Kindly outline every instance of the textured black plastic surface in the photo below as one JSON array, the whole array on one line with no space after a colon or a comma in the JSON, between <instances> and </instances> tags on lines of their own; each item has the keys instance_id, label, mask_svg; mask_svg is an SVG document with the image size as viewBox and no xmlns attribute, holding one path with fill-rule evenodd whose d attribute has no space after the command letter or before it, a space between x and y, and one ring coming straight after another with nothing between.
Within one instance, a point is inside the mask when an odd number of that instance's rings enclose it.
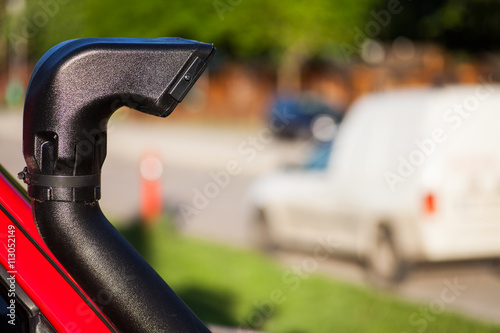
<instances>
[{"instance_id":1,"label":"textured black plastic surface","mask_svg":"<svg viewBox=\"0 0 500 333\"><path fill-rule=\"evenodd\" d=\"M66 269L120 332L210 332L205 326L170 288L154 270L104 217L97 202L100 197L99 177L106 154L106 128L109 117L121 106L127 106L145 113L163 117L167 116L183 98L203 71L216 51L212 45L175 38L145 39L93 38L69 41L58 45L45 54L35 68L27 93L24 115L23 152L28 167L20 175L27 182L36 224L45 243Z\"/></svg>"},{"instance_id":2,"label":"textured black plastic surface","mask_svg":"<svg viewBox=\"0 0 500 333\"><path fill-rule=\"evenodd\" d=\"M109 118L119 107L128 106L142 112L162 117L169 115L202 73L215 50L212 45L175 38L143 39L111 38L91 38L68 41L57 45L44 55L35 68L28 88L25 106L24 141L23 150L29 173L26 178L29 195L40 200L73 201L92 201L100 198L100 191L97 185L86 188L67 186L39 186L30 183L29 174L76 176L98 174L106 155L106 129Z\"/></svg>"},{"instance_id":3,"label":"textured black plastic surface","mask_svg":"<svg viewBox=\"0 0 500 333\"><path fill-rule=\"evenodd\" d=\"M50 249L82 288L117 328L121 332L210 332L203 324L153 269L107 220L99 208L98 203L61 202L49 201L41 202L35 201L33 207L39 230ZM50 221L50 223L39 223L42 221Z\"/></svg>"}]
</instances>

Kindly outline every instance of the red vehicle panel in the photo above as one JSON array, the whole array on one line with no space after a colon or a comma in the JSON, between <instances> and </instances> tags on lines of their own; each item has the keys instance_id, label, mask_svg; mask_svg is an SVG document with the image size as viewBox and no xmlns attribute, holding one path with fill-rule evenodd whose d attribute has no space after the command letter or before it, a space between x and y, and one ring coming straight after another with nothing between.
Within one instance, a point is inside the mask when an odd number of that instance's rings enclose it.
<instances>
[{"instance_id":1,"label":"red vehicle panel","mask_svg":"<svg viewBox=\"0 0 500 333\"><path fill-rule=\"evenodd\" d=\"M30 205L26 198L4 174L0 172L0 263L11 275L15 277L17 286L23 289L30 298L40 309L43 314L58 332L109 332L112 327L107 321L103 322L104 317L70 277L47 248L37 231L33 218ZM16 256L11 256L9 260L9 246L16 250L10 252Z\"/></svg>"}]
</instances>

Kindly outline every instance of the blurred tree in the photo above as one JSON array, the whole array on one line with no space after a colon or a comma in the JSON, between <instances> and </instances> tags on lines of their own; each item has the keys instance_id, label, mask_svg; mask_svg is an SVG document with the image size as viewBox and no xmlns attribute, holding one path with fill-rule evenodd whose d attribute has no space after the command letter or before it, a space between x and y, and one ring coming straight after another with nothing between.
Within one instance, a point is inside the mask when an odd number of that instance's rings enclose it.
<instances>
[{"instance_id":1,"label":"blurred tree","mask_svg":"<svg viewBox=\"0 0 500 333\"><path fill-rule=\"evenodd\" d=\"M7 60L7 52L8 48L7 41L6 16L6 0L0 0L0 75L6 70Z\"/></svg>"},{"instance_id":2,"label":"blurred tree","mask_svg":"<svg viewBox=\"0 0 500 333\"><path fill-rule=\"evenodd\" d=\"M392 40L400 35L416 40L437 42L453 50L465 51L469 53L477 53L487 51L500 51L500 19L500 2L496 0L421 0L417 1L403 0L405 9L399 14L394 16L389 24L382 31L381 38L385 40ZM385 7L386 0L380 0L377 8Z\"/></svg>"},{"instance_id":3,"label":"blurred tree","mask_svg":"<svg viewBox=\"0 0 500 333\"><path fill-rule=\"evenodd\" d=\"M234 57L249 59L264 56L278 66L278 80L282 89L297 89L301 65L312 56L327 52L338 52L339 42L351 42L355 35L354 27L363 24L373 3L378 0L315 0L286 2L275 0L200 0L192 3L181 0L146 0L125 2L117 0L81 0L77 1L57 0L29 0L28 18L43 9L40 3L57 3L58 12L44 26L36 27L40 33L33 38L32 55L38 57L50 47L64 40L72 38L114 36L141 37L178 36L214 43L220 49Z\"/></svg>"},{"instance_id":4,"label":"blurred tree","mask_svg":"<svg viewBox=\"0 0 500 333\"><path fill-rule=\"evenodd\" d=\"M357 0L307 0L286 2L275 0L199 0L195 2L187 2L183 0L148 0L123 2L118 0L26 0L28 4L26 14L18 28L17 37L31 39L30 51L33 58L37 58L54 45L66 39L86 37L120 36L141 37L178 36L214 43L224 53L244 59L254 59L258 57L269 59L277 66L280 86L293 88L298 85L298 72L305 60L312 56L326 54L347 61L360 52L363 42L368 38L391 40L399 36L405 36L413 39L438 41L452 48L475 52L483 50L498 49L500 2L496 0ZM0 0L0 6L7 0ZM389 11L389 17L383 15Z\"/></svg>"}]
</instances>

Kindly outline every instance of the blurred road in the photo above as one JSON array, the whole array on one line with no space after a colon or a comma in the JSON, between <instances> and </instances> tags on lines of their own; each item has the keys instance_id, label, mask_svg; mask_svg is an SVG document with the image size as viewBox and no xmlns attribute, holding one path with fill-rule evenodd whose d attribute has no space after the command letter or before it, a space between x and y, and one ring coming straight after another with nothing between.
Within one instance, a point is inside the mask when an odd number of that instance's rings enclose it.
<instances>
[{"instance_id":1,"label":"blurred road","mask_svg":"<svg viewBox=\"0 0 500 333\"><path fill-rule=\"evenodd\" d=\"M155 120L151 122L132 122L127 111L119 111L110 121L108 135L108 154L103 171L103 197L100 204L110 220L128 222L135 218L139 208L139 159L145 152L157 153L164 162L163 186L164 200L167 208L177 215L180 229L190 234L242 247L249 246L250 210L246 196L247 188L257 176L270 172L282 165L297 163L309 152L307 145L300 143L284 143L269 139L267 128L223 127L180 124L166 120ZM488 263L459 263L417 268L411 278L393 291L399 296L422 302L422 311L427 311L442 303L442 293L449 283L454 283L464 288L453 302L446 303L444 307L500 324L500 273L494 274ZM24 167L21 149L21 114L17 112L0 112L0 162L14 175ZM354 263L339 259L333 259L319 265L317 271L364 285L364 277L361 269ZM279 258L288 265L299 265L309 257L305 254L279 253ZM235 175L227 177L230 169Z\"/></svg>"},{"instance_id":2,"label":"blurred road","mask_svg":"<svg viewBox=\"0 0 500 333\"><path fill-rule=\"evenodd\" d=\"M136 218L139 210L139 164L142 154L153 152L163 159L164 169L162 180L165 206L176 210L180 203L193 207L198 207L196 214L185 214L178 219L181 228L189 233L243 246L246 241L247 228L241 223L246 213L245 191L256 175L271 171L284 163L293 163L301 160L301 151L307 153L308 145L298 144L292 145L276 142L270 138L265 128L247 128L209 127L198 125L185 126L153 118L153 122L131 122L127 111L119 111L111 119L108 126L108 151L102 174L102 194L101 207L110 220L127 222ZM0 159L5 168L14 175L21 171L25 164L22 155L22 125L21 114L16 112L0 112ZM198 192L205 192L205 186L220 179L229 184L220 187L216 197L208 199L203 205L197 204L201 200ZM222 174L228 163L237 163L239 173L226 180Z\"/></svg>"}]
</instances>

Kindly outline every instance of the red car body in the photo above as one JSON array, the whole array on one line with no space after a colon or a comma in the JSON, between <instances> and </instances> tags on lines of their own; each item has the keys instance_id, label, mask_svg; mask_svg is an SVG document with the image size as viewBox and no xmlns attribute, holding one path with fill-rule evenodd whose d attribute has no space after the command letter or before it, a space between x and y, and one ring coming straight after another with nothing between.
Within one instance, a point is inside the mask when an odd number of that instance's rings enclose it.
<instances>
[{"instance_id":1,"label":"red car body","mask_svg":"<svg viewBox=\"0 0 500 333\"><path fill-rule=\"evenodd\" d=\"M26 196L11 177L4 170L0 168L0 262L2 266L11 276L15 277L15 292L24 291L57 332L70 332L74 333L83 332L109 332L114 330L90 299L85 294L51 253L44 243L36 228L33 218L30 204ZM17 309L16 314L22 305L16 304Z\"/></svg>"}]
</instances>

